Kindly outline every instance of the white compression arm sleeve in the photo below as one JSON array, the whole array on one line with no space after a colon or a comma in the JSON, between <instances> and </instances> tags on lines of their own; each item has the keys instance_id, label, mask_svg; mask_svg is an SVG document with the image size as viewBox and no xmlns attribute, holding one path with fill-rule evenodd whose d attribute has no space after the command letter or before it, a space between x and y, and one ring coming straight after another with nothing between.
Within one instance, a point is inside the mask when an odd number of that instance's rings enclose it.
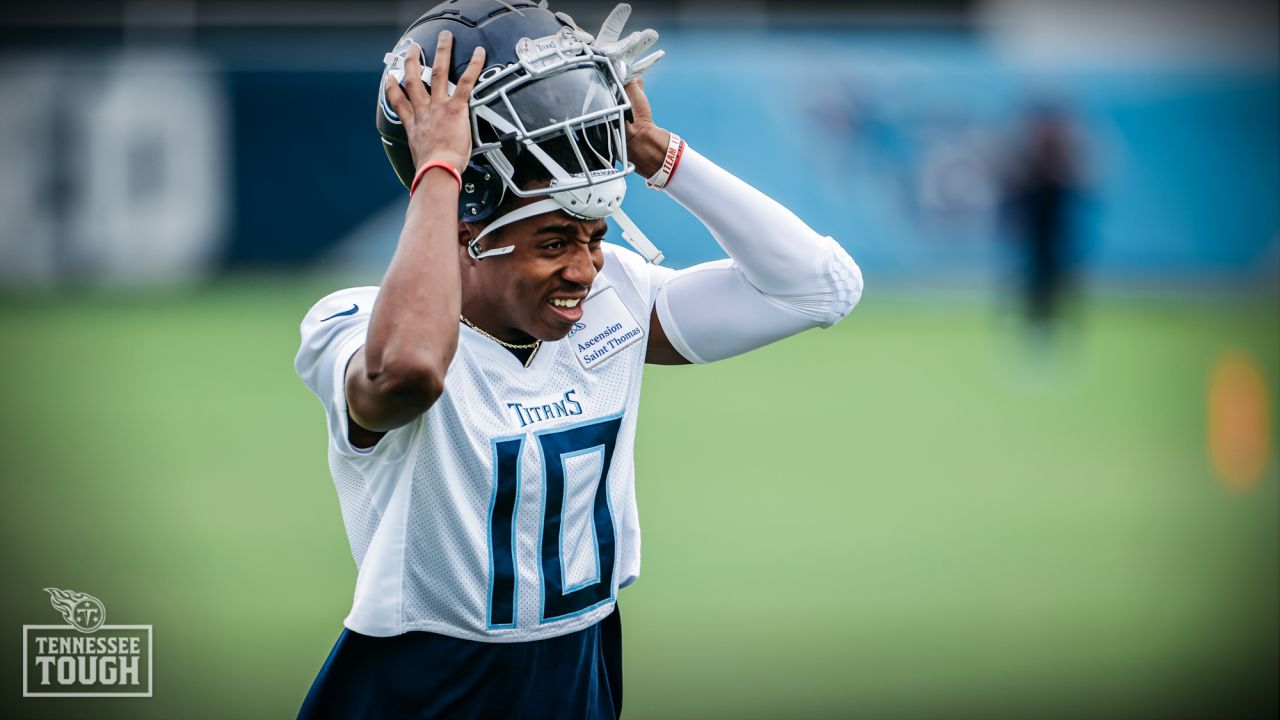
<instances>
[{"instance_id":1,"label":"white compression arm sleeve","mask_svg":"<svg viewBox=\"0 0 1280 720\"><path fill-rule=\"evenodd\" d=\"M672 273L657 292L656 307L661 325L675 349L691 362L705 363L741 354L813 327L828 327L847 315L859 302L863 286L861 270L833 238L821 236L783 206L686 146L679 165L664 191L696 216L710 231L731 259L707 263Z\"/></svg>"}]
</instances>

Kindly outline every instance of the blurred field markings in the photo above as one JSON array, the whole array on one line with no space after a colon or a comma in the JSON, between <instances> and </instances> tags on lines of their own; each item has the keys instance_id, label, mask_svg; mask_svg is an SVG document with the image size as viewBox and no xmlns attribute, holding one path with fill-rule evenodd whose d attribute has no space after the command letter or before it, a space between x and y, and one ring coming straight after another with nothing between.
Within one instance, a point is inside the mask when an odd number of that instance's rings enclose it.
<instances>
[{"instance_id":1,"label":"blurred field markings","mask_svg":"<svg viewBox=\"0 0 1280 720\"><path fill-rule=\"evenodd\" d=\"M1269 394L1266 380L1253 358L1239 349L1229 348L1222 353L1212 371L1208 392L1208 446L1212 465L1220 481L1233 492L1246 492L1255 487L1263 476L1271 455Z\"/></svg>"}]
</instances>

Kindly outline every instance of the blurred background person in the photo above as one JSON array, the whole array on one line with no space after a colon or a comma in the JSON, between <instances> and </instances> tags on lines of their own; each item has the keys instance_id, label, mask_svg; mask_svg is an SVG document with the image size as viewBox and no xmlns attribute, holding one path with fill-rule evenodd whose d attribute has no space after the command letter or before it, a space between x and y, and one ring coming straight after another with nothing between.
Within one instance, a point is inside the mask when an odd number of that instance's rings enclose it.
<instances>
[{"instance_id":1,"label":"blurred background person","mask_svg":"<svg viewBox=\"0 0 1280 720\"><path fill-rule=\"evenodd\" d=\"M1076 204L1081 193L1080 151L1070 113L1064 106L1042 101L1031 107L1024 116L1009 162L1005 203L1012 239L1020 256L1022 309L1033 341L1038 347L1047 348L1062 314L1066 310L1077 282L1076 274L1081 262L1076 234Z\"/></svg>"}]
</instances>

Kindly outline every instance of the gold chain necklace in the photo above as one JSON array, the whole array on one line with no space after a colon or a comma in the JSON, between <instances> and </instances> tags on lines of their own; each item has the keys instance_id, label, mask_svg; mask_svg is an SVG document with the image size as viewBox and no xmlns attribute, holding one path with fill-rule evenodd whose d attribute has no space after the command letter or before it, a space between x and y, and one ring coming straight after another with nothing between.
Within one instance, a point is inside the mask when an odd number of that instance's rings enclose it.
<instances>
[{"instance_id":1,"label":"gold chain necklace","mask_svg":"<svg viewBox=\"0 0 1280 720\"><path fill-rule=\"evenodd\" d=\"M462 322L480 334L492 340L505 348L513 350L527 350L532 349L533 351L525 361L523 366L528 367L531 363L542 343L541 339L527 344L515 344L506 342L488 333L477 326L463 315L459 315Z\"/></svg>"}]
</instances>

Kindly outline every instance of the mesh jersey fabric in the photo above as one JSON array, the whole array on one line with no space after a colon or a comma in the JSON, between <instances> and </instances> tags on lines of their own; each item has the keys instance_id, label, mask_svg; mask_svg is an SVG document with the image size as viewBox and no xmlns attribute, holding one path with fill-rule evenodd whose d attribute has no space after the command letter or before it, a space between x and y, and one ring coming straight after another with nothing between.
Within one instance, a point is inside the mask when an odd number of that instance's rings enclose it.
<instances>
[{"instance_id":1,"label":"mesh jersey fabric","mask_svg":"<svg viewBox=\"0 0 1280 720\"><path fill-rule=\"evenodd\" d=\"M588 627L612 612L618 590L637 579L640 568L640 537L634 487L634 441L647 336L657 288L673 271L647 264L634 252L605 242L605 263L584 303L584 317L569 337L544 344L528 369L503 347L461 325L458 349L448 369L442 398L417 420L386 434L372 449L353 448L346 434L345 372L348 361L363 345L378 288L350 288L321 299L304 317L295 369L324 406L327 419L329 462L358 575L352 608L343 625L367 636L389 636L419 630L486 642L518 642L556 637Z\"/></svg>"}]
</instances>

